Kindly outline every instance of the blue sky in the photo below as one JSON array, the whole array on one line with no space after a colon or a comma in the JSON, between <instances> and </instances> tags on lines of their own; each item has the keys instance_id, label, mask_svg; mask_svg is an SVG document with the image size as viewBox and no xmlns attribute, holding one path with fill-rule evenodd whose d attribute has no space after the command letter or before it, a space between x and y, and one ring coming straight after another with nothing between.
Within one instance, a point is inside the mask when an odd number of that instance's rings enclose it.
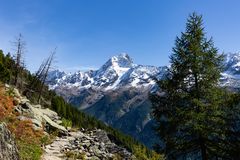
<instances>
[{"instance_id":1,"label":"blue sky","mask_svg":"<svg viewBox=\"0 0 240 160\"><path fill-rule=\"evenodd\" d=\"M43 59L49 55L50 51L57 47L57 55L55 67L69 71L78 69L83 70L98 68L107 60L112 56L124 52L128 53L133 59L135 63L142 64L160 66L169 64L169 55L171 54L175 39L185 28L186 20L189 14L195 11L203 16L204 24L208 37L212 36L215 43L215 46L219 48L219 52L236 52L240 51L240 12L239 8L240 4L240 0L0 0L0 47L6 52L13 52L14 47L10 44L18 34L22 33L27 44L26 48L25 59L28 68L32 71L36 70Z\"/></svg>"}]
</instances>

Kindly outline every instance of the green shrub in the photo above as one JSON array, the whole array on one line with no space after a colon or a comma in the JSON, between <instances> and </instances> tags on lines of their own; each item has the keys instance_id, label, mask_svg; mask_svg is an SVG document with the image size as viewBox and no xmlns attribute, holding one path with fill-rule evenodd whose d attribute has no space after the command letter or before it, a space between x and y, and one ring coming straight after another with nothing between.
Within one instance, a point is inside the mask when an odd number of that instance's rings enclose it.
<instances>
[{"instance_id":1,"label":"green shrub","mask_svg":"<svg viewBox=\"0 0 240 160\"><path fill-rule=\"evenodd\" d=\"M64 118L62 118L62 125L65 127L72 127L72 121Z\"/></svg>"},{"instance_id":2,"label":"green shrub","mask_svg":"<svg viewBox=\"0 0 240 160\"><path fill-rule=\"evenodd\" d=\"M42 150L39 144L35 143L28 143L24 141L20 140L18 140L17 143L19 151L19 155L21 160L40 160L42 154Z\"/></svg>"},{"instance_id":3,"label":"green shrub","mask_svg":"<svg viewBox=\"0 0 240 160\"><path fill-rule=\"evenodd\" d=\"M53 141L53 140L52 136L44 135L46 136L42 136L40 140L40 143L43 145L47 145L52 143Z\"/></svg>"},{"instance_id":4,"label":"green shrub","mask_svg":"<svg viewBox=\"0 0 240 160\"><path fill-rule=\"evenodd\" d=\"M85 152L81 153L78 152L78 153L70 151L66 152L65 154L68 159L78 159L85 160L86 159L86 155Z\"/></svg>"},{"instance_id":5,"label":"green shrub","mask_svg":"<svg viewBox=\"0 0 240 160\"><path fill-rule=\"evenodd\" d=\"M114 160L122 160L123 158L121 156L121 154L120 156L118 153L114 154L113 159Z\"/></svg>"},{"instance_id":6,"label":"green shrub","mask_svg":"<svg viewBox=\"0 0 240 160\"><path fill-rule=\"evenodd\" d=\"M6 92L6 95L9 96L13 97L14 95L14 87L10 87Z\"/></svg>"}]
</instances>

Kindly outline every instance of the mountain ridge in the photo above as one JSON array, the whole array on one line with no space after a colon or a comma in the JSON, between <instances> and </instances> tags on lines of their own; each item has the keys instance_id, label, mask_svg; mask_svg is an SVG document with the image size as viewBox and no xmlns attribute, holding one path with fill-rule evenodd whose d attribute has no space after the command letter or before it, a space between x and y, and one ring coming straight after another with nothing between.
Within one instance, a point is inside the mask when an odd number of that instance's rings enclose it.
<instances>
[{"instance_id":1,"label":"mountain ridge","mask_svg":"<svg viewBox=\"0 0 240 160\"><path fill-rule=\"evenodd\" d=\"M62 85L83 86L88 87L89 84L96 88L101 87L105 87L105 90L112 89L116 89L119 87L115 87L119 84L122 84L124 80L132 79L132 85L136 87L138 83L142 83L146 82L152 78L157 76L159 80L163 75L160 73L164 73L162 71L167 69L166 65L162 67L157 67L149 65L140 65L134 64L132 60L127 53L122 53L118 55L111 57L108 61L97 70L92 70L83 72L81 71L77 71L73 73L65 73L64 71L56 70L51 71L48 75L48 84L52 90L58 88L57 84ZM149 82L152 84L155 82L151 81Z\"/></svg>"}]
</instances>

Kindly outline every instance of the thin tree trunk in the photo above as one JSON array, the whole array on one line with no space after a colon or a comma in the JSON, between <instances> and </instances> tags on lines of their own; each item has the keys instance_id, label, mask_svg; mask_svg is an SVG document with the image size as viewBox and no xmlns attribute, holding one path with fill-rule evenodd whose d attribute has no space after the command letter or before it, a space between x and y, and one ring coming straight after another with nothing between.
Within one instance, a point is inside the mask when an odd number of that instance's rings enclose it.
<instances>
[{"instance_id":1,"label":"thin tree trunk","mask_svg":"<svg viewBox=\"0 0 240 160\"><path fill-rule=\"evenodd\" d=\"M46 73L43 73L42 77L43 76L41 81L42 81L41 83L39 95L38 99L38 103L40 103L41 98L44 86L48 73L53 62L54 56L56 52L56 48L51 54L49 58L48 58L44 67L44 70L42 70Z\"/></svg>"},{"instance_id":2,"label":"thin tree trunk","mask_svg":"<svg viewBox=\"0 0 240 160\"><path fill-rule=\"evenodd\" d=\"M200 138L200 146L201 152L202 160L208 160L207 153L206 145L205 144L202 138Z\"/></svg>"}]
</instances>

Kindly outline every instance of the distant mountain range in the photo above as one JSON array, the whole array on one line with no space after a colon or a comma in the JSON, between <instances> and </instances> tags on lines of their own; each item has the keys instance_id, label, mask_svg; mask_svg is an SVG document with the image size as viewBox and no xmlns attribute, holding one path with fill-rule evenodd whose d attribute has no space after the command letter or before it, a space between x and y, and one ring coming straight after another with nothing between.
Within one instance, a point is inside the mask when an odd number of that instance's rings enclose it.
<instances>
[{"instance_id":1,"label":"distant mountain range","mask_svg":"<svg viewBox=\"0 0 240 160\"><path fill-rule=\"evenodd\" d=\"M134 64L131 58L127 54L123 53L109 59L99 70L83 72L79 71L68 74L62 71L56 70L50 72L48 76L48 84L51 89L56 91L59 95L63 96L66 100L85 112L90 114L112 126L119 129L125 133L134 137L149 147L150 147L158 140L153 130L154 122L151 117L151 103L148 98L149 93L155 91L157 87L154 79L162 79L168 68L167 66L159 67ZM236 89L240 88L240 53L230 53L225 55L224 67L224 71L220 80L220 85L228 87L232 89Z\"/></svg>"}]
</instances>

